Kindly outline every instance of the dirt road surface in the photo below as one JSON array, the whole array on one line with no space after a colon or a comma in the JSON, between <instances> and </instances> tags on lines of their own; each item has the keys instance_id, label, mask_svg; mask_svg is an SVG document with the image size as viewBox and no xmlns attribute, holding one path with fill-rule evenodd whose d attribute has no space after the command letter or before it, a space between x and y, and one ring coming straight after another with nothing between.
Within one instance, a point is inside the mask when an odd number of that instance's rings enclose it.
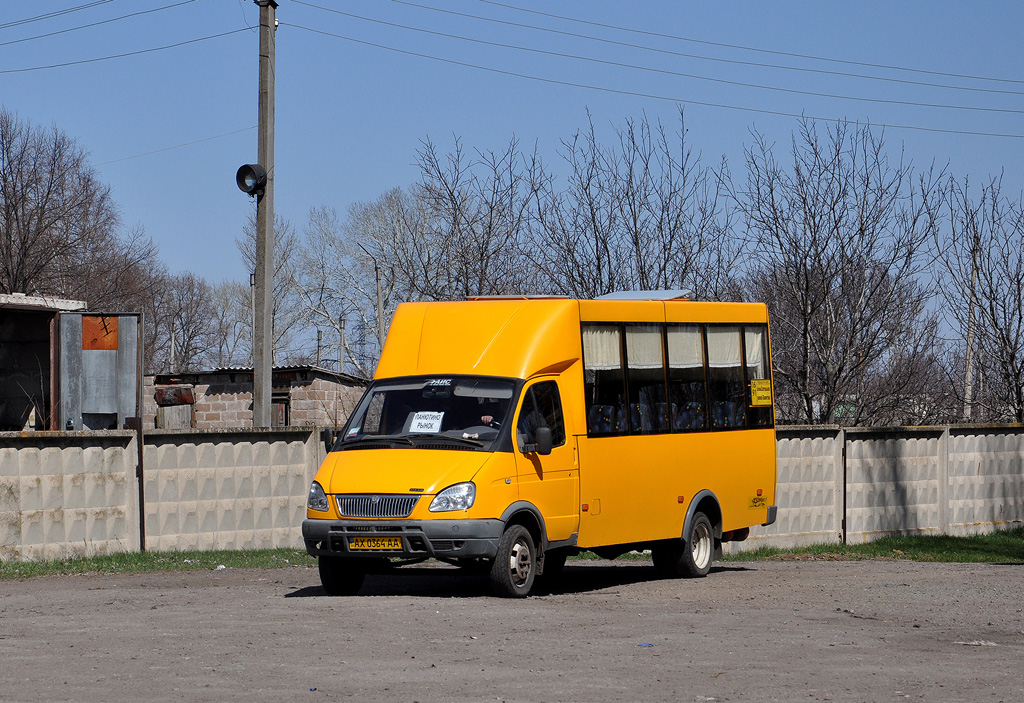
<instances>
[{"instance_id":1,"label":"dirt road surface","mask_svg":"<svg viewBox=\"0 0 1024 703\"><path fill-rule=\"evenodd\" d=\"M331 599L320 590L315 569L302 567L274 570L231 569L191 573L57 577L0 583L0 699L7 701L400 701L788 701L1024 701L1024 566L812 561L725 563L700 580L656 580L648 562L570 562L561 586L522 601L492 598L485 577L447 568L418 568L397 576L370 576L361 596Z\"/></svg>"}]
</instances>

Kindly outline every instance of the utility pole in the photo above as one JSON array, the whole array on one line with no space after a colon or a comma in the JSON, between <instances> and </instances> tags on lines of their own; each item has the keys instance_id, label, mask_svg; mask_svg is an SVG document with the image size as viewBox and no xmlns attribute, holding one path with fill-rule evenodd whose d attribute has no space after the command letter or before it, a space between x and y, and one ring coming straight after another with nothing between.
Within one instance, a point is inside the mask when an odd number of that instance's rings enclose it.
<instances>
[{"instance_id":1,"label":"utility pole","mask_svg":"<svg viewBox=\"0 0 1024 703\"><path fill-rule=\"evenodd\" d=\"M971 281L969 295L969 303L970 307L968 312L965 367L964 380L964 397L963 416L965 421L971 421L974 398L974 384L975 326L975 311L978 306L976 302L976 292L978 272L978 259L980 247L980 230L976 230L972 246L972 260Z\"/></svg>"},{"instance_id":2,"label":"utility pole","mask_svg":"<svg viewBox=\"0 0 1024 703\"><path fill-rule=\"evenodd\" d=\"M386 336L386 332L384 328L384 320L381 281L379 267L377 260L357 241L357 245L373 263L375 272L376 286L376 317L379 348L382 351Z\"/></svg>"},{"instance_id":3,"label":"utility pole","mask_svg":"<svg viewBox=\"0 0 1024 703\"><path fill-rule=\"evenodd\" d=\"M266 170L266 184L257 201L257 246L256 253L253 370L253 427L269 427L271 423L272 369L273 348L272 317L274 222L274 185L275 53L276 10L278 3L274 0L253 0L260 10L258 130L258 162Z\"/></svg>"},{"instance_id":4,"label":"utility pole","mask_svg":"<svg viewBox=\"0 0 1024 703\"><path fill-rule=\"evenodd\" d=\"M338 369L339 373L344 373L345 347L345 327L346 325L344 316L343 315L339 317L339 334Z\"/></svg>"},{"instance_id":5,"label":"utility pole","mask_svg":"<svg viewBox=\"0 0 1024 703\"><path fill-rule=\"evenodd\" d=\"M384 321L382 297L381 284L379 267L375 259L374 263L376 282L376 314L378 333L379 348L382 352L386 334L384 327Z\"/></svg>"}]
</instances>

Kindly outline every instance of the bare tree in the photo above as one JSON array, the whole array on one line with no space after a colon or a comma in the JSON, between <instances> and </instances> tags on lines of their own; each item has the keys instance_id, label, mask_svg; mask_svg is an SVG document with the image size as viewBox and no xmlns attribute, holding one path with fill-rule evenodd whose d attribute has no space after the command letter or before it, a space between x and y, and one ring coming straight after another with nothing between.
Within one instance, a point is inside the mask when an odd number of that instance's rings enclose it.
<instances>
[{"instance_id":1,"label":"bare tree","mask_svg":"<svg viewBox=\"0 0 1024 703\"><path fill-rule=\"evenodd\" d=\"M150 307L146 312L146 346L149 350L146 372L153 373L182 372L204 370L214 363L216 345L216 332L213 322L214 318L211 288L205 281L190 272L166 276L159 292L153 299Z\"/></svg>"},{"instance_id":2,"label":"bare tree","mask_svg":"<svg viewBox=\"0 0 1024 703\"><path fill-rule=\"evenodd\" d=\"M544 186L535 202L539 242L538 250L546 255L540 260L551 289L585 299L621 289L688 289L701 297L720 298L729 293L729 272L739 255L730 236L731 221L720 197L719 181L713 172L701 165L700 155L694 153L685 140L685 124L680 110L678 137L672 138L662 124L651 125L646 117L616 130L617 145L605 148L598 140L592 119L587 130L564 142L563 158L569 168L568 187L561 191L554 178L537 179Z\"/></svg>"},{"instance_id":3,"label":"bare tree","mask_svg":"<svg viewBox=\"0 0 1024 703\"><path fill-rule=\"evenodd\" d=\"M136 312L144 310L153 296L158 295L166 277L166 268L159 258L157 247L139 225L124 235L111 231L96 233L84 247L64 251L52 262L51 267L59 276L59 285L49 291L68 298L86 300L92 309L114 312Z\"/></svg>"},{"instance_id":4,"label":"bare tree","mask_svg":"<svg viewBox=\"0 0 1024 703\"><path fill-rule=\"evenodd\" d=\"M417 155L422 179L413 190L413 195L422 205L427 246L427 258L435 265L418 267L422 276L414 280L416 297L437 300L459 299L473 296L521 293L531 285L531 268L524 258L524 247L529 237L530 207L538 188L539 161L536 152L523 155L514 136L502 151L478 151L475 159L469 159L457 139L452 152L442 159L432 141L426 141ZM403 268L412 269L410 260Z\"/></svg>"},{"instance_id":5,"label":"bare tree","mask_svg":"<svg viewBox=\"0 0 1024 703\"><path fill-rule=\"evenodd\" d=\"M927 367L937 337L934 316L926 310L931 291L919 281L929 262L927 247L937 227L941 175L931 170L916 179L910 166L901 160L890 164L882 136L875 136L869 127L839 124L820 136L814 123L804 120L793 139L789 169L775 160L772 146L759 133L746 152L747 180L742 189L729 185L744 216L753 251L747 262L747 286L753 297L767 302L773 317L773 342L779 419L812 423L879 424L893 421L901 408L926 407L913 399L920 383L936 370Z\"/></svg>"},{"instance_id":6,"label":"bare tree","mask_svg":"<svg viewBox=\"0 0 1024 703\"><path fill-rule=\"evenodd\" d=\"M308 331L304 325L304 311L296 277L296 263L299 246L297 234L291 224L278 215L275 219L274 232L274 264L272 302L272 317L274 364L291 363L292 357L298 353L294 348L304 342L308 343ZM249 271L256 271L256 224L254 211L244 226L242 236L236 239L236 244Z\"/></svg>"},{"instance_id":7,"label":"bare tree","mask_svg":"<svg viewBox=\"0 0 1024 703\"><path fill-rule=\"evenodd\" d=\"M376 305L376 275L382 266L382 317L386 326L397 303L394 285L400 280L406 282L412 279L396 276L395 262L386 258L386 253L398 246L415 248L421 240L410 210L416 206L402 190L394 189L372 203L356 203L349 209L349 217L343 225L334 209L324 207L311 209L304 231L304 241L298 260L298 278L307 317L316 328L328 332L328 347L334 345L340 370L344 370L343 361L348 361L358 375L369 378L372 374L379 351Z\"/></svg>"},{"instance_id":8,"label":"bare tree","mask_svg":"<svg viewBox=\"0 0 1024 703\"><path fill-rule=\"evenodd\" d=\"M471 161L456 140L455 151L443 158L429 140L418 153L422 179L409 190L393 189L372 202L352 204L343 223L331 208L314 208L310 213L297 269L307 316L317 328L329 330L331 339L340 339L344 323L345 357L359 375L371 376L380 352L380 341L398 302L412 300L451 300L473 296L523 292L531 287L534 268L524 261L524 243L529 241L530 203L535 193L533 174L539 169L535 157L522 155L514 138L501 152L481 152ZM378 324L377 278L381 289L381 320Z\"/></svg>"},{"instance_id":9,"label":"bare tree","mask_svg":"<svg viewBox=\"0 0 1024 703\"><path fill-rule=\"evenodd\" d=\"M1024 422L1024 207L1020 200L1010 201L1003 195L1000 177L989 179L973 197L966 179L961 183L952 180L948 196L951 227L947 235L938 241L943 296L951 323L960 330L963 352L963 374L956 384L963 394L963 419Z\"/></svg>"},{"instance_id":10,"label":"bare tree","mask_svg":"<svg viewBox=\"0 0 1024 703\"><path fill-rule=\"evenodd\" d=\"M0 107L0 292L45 293L86 300L92 308L119 311L141 309L163 272L157 258L157 249L139 226L124 235L108 187L99 182L84 153L70 137L55 128L38 128Z\"/></svg>"},{"instance_id":11,"label":"bare tree","mask_svg":"<svg viewBox=\"0 0 1024 703\"><path fill-rule=\"evenodd\" d=\"M211 287L211 310L216 349L215 353L211 353L211 358L218 367L251 365L252 313L251 287L239 281L225 281Z\"/></svg>"}]
</instances>

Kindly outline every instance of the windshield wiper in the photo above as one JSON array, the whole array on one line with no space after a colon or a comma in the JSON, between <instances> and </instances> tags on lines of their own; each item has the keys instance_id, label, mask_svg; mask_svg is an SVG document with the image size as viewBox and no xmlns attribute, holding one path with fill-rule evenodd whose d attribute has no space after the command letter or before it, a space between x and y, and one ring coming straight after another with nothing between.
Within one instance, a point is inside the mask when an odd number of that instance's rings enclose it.
<instances>
[{"instance_id":1,"label":"windshield wiper","mask_svg":"<svg viewBox=\"0 0 1024 703\"><path fill-rule=\"evenodd\" d=\"M381 445L390 446L397 443L409 446L414 446L413 442L409 439L405 437L387 436L365 436L357 439L346 440L340 443L337 447L338 450L365 448L372 448L365 445Z\"/></svg>"},{"instance_id":2,"label":"windshield wiper","mask_svg":"<svg viewBox=\"0 0 1024 703\"><path fill-rule=\"evenodd\" d=\"M428 433L417 433L409 435L403 435L403 438L407 438L419 440L428 440L434 442L443 442L475 447L480 448L484 447L486 443L473 439L440 434Z\"/></svg>"}]
</instances>

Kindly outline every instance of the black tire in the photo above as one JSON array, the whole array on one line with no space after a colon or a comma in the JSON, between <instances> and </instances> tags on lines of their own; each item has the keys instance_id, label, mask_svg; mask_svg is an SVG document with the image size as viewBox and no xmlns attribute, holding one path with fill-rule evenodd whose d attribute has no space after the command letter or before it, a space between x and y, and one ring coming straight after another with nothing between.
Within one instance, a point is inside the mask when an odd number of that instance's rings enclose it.
<instances>
[{"instance_id":1,"label":"black tire","mask_svg":"<svg viewBox=\"0 0 1024 703\"><path fill-rule=\"evenodd\" d=\"M534 541L528 530L520 525L512 525L503 534L499 542L496 556L490 568L490 578L495 594L502 597L522 598L529 594L536 578L537 562L537 553Z\"/></svg>"},{"instance_id":2,"label":"black tire","mask_svg":"<svg viewBox=\"0 0 1024 703\"><path fill-rule=\"evenodd\" d=\"M318 563L319 573L322 586L329 596L349 596L357 594L363 584L366 573L366 566L357 560L326 556L318 556Z\"/></svg>"},{"instance_id":3,"label":"black tire","mask_svg":"<svg viewBox=\"0 0 1024 703\"><path fill-rule=\"evenodd\" d=\"M715 554L715 543L714 532L710 521L707 516L699 512L694 515L689 534L682 557L683 576L690 578L697 578L706 576L710 570Z\"/></svg>"},{"instance_id":4,"label":"black tire","mask_svg":"<svg viewBox=\"0 0 1024 703\"><path fill-rule=\"evenodd\" d=\"M655 569L660 576L668 578L698 578L706 576L713 562L715 551L714 532L710 521L704 513L696 512L692 521L689 532L685 540L675 540L655 546L652 550L652 558Z\"/></svg>"}]
</instances>

